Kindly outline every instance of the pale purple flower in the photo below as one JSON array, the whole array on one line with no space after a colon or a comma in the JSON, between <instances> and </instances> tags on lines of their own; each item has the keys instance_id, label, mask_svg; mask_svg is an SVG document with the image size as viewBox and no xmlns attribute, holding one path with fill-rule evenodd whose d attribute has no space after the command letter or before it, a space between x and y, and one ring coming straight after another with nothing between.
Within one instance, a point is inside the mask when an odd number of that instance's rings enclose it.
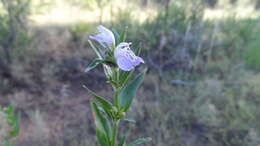
<instances>
[{"instance_id":1,"label":"pale purple flower","mask_svg":"<svg viewBox=\"0 0 260 146\"><path fill-rule=\"evenodd\" d=\"M114 55L116 59L116 62L119 68L125 71L129 71L133 69L141 63L144 63L144 60L140 57L135 55L133 51L130 48L131 43L122 42L117 46L115 50Z\"/></svg>"},{"instance_id":2,"label":"pale purple flower","mask_svg":"<svg viewBox=\"0 0 260 146\"><path fill-rule=\"evenodd\" d=\"M108 49L112 49L112 48L115 44L115 38L113 32L108 29L101 25L97 27L97 28L100 33L96 35L92 36L90 36L90 38L97 41L101 44L106 46L110 48Z\"/></svg>"}]
</instances>

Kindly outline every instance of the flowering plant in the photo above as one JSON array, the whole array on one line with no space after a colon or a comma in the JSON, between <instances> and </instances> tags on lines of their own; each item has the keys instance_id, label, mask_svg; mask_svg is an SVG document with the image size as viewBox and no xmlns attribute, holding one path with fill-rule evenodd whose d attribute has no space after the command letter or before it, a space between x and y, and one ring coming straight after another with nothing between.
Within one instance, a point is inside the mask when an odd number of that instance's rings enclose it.
<instances>
[{"instance_id":1,"label":"flowering plant","mask_svg":"<svg viewBox=\"0 0 260 146\"><path fill-rule=\"evenodd\" d=\"M90 102L91 109L94 117L96 129L96 134L98 142L102 146L133 146L141 144L146 142L151 141L151 138L140 138L134 141L127 144L126 136L122 136L118 142L118 131L119 125L121 120L132 121L134 120L128 120L125 116L131 105L137 91L143 80L145 75L145 71L138 74L134 79L130 81L134 71L135 67L139 65L145 61L140 57L134 54L140 55L140 49L137 49L135 52L130 49L131 43L125 41L126 35L126 31L120 35L117 33L111 31L103 26L98 27L99 34L89 37L93 40L100 46L96 47L91 40L88 41L98 57L91 62L86 69L85 72L88 72L99 65L103 65L104 71L107 78L108 83L112 85L114 92L113 103L105 98L98 95L85 86L84 87L92 94L94 98Z\"/></svg>"}]
</instances>

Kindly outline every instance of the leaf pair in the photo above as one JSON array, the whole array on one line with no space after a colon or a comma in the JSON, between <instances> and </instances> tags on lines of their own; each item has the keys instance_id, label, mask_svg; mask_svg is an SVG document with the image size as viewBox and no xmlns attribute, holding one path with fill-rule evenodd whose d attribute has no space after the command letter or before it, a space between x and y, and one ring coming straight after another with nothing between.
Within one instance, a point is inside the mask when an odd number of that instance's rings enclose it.
<instances>
[{"instance_id":1,"label":"leaf pair","mask_svg":"<svg viewBox=\"0 0 260 146\"><path fill-rule=\"evenodd\" d=\"M142 72L133 80L125 87L120 91L118 96L119 96L118 100L120 111L125 112L128 110L131 105L134 98L136 94L137 90L140 86L144 79L145 74L145 70L144 72ZM95 93L89 89L85 86L84 86L95 98L103 107L105 111L109 114L111 114L111 112L113 109L113 105L108 101L104 98L100 96L96 95L96 93Z\"/></svg>"}]
</instances>

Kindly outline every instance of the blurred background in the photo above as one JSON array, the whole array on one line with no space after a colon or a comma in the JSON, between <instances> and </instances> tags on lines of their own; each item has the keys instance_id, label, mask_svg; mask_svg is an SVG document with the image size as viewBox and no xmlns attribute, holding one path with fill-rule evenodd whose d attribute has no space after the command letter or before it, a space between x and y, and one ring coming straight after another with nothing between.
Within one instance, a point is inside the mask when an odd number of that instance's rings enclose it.
<instances>
[{"instance_id":1,"label":"blurred background","mask_svg":"<svg viewBox=\"0 0 260 146\"><path fill-rule=\"evenodd\" d=\"M136 119L136 124L122 123L122 132L130 135L129 140L139 137L152 137L153 141L145 145L154 146L260 146L260 13L260 0L0 0L0 105L5 106L12 103L22 115L21 126L21 132L17 139L17 146L96 146L94 125L89 106L90 95L82 88L83 83L103 96L110 97L112 89L107 83L101 67L87 74L83 70L95 56L88 43L88 35L96 33L96 27L100 24L122 33L127 28L127 40L133 42L133 47L142 47L142 55L149 70L145 80L138 93L128 117Z\"/></svg>"}]
</instances>

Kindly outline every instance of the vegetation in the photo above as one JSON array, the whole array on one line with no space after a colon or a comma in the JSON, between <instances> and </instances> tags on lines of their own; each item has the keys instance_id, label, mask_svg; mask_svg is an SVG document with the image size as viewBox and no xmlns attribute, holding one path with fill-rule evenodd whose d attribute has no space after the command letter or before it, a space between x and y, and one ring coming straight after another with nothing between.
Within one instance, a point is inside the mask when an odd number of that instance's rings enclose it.
<instances>
[{"instance_id":1,"label":"vegetation","mask_svg":"<svg viewBox=\"0 0 260 146\"><path fill-rule=\"evenodd\" d=\"M16 60L24 55L26 55L24 50L25 48L28 44L30 39L26 32L27 16L29 12L29 0L21 0L13 1L5 0L1 0L0 11L0 17L1 21L0 26L0 67L1 68L0 75L4 77L0 82L0 87L4 89L9 87L8 83L9 84L21 84L13 74L12 67L12 63L16 61Z\"/></svg>"},{"instance_id":2,"label":"vegetation","mask_svg":"<svg viewBox=\"0 0 260 146\"><path fill-rule=\"evenodd\" d=\"M128 136L128 140L132 141L138 137L150 136L153 140L146 145L159 146L199 146L203 145L218 146L260 146L260 127L259 123L260 111L259 107L260 63L260 25L259 0L170 0L166 1L152 0L138 0L125 1L113 0L107 1L59 0L52 1L44 0L1 0L0 23L0 105L6 105L10 103L22 114L21 130L16 142L19 146L37 145L42 146L92 146L96 145L94 124L89 106L89 102L92 97L86 93L82 85L86 85L104 97L112 95L111 88L106 82L101 66L86 75L83 71L94 57L95 53L88 42L88 35L93 34L96 26L100 23L116 32L123 32L127 30L127 40L133 42L132 48L142 48L142 55L148 68L145 79L127 115L130 118L135 118L136 124L121 123L120 133ZM97 4L102 1L102 5Z\"/></svg>"}]
</instances>

